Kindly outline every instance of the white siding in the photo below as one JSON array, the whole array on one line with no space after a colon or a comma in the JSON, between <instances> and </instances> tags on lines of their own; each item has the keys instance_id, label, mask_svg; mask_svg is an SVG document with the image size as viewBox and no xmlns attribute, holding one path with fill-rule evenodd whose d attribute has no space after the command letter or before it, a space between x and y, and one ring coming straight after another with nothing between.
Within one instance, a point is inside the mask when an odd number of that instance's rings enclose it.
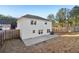
<instances>
[{"instance_id":1,"label":"white siding","mask_svg":"<svg viewBox=\"0 0 79 59\"><path fill-rule=\"evenodd\" d=\"M22 39L25 39L39 36L46 35L50 34L51 33L47 33L47 29L53 30L52 29L52 23L50 21L42 20L35 19L27 18L22 18L18 20L17 25L18 29L20 29L20 34ZM31 23L32 19L34 21L36 21L36 25L32 25ZM39 34L38 32L39 30L43 30L43 34ZM33 30L35 30L35 33L33 33ZM44 23L47 22L47 24Z\"/></svg>"}]
</instances>

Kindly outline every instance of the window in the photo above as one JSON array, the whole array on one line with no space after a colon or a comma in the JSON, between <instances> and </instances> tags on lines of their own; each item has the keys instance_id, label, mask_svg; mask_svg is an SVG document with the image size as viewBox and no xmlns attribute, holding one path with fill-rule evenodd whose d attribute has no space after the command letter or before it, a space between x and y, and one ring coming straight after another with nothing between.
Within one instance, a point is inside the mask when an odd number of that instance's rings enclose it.
<instances>
[{"instance_id":1,"label":"window","mask_svg":"<svg viewBox=\"0 0 79 59\"><path fill-rule=\"evenodd\" d=\"M43 30L39 30L38 32L39 34L43 34Z\"/></svg>"},{"instance_id":2,"label":"window","mask_svg":"<svg viewBox=\"0 0 79 59\"><path fill-rule=\"evenodd\" d=\"M41 30L41 34L43 34L43 30Z\"/></svg>"},{"instance_id":3,"label":"window","mask_svg":"<svg viewBox=\"0 0 79 59\"><path fill-rule=\"evenodd\" d=\"M35 33L35 30L33 30L33 33Z\"/></svg>"},{"instance_id":4,"label":"window","mask_svg":"<svg viewBox=\"0 0 79 59\"><path fill-rule=\"evenodd\" d=\"M47 33L51 32L50 31L50 29L47 29Z\"/></svg>"},{"instance_id":5,"label":"window","mask_svg":"<svg viewBox=\"0 0 79 59\"><path fill-rule=\"evenodd\" d=\"M41 34L39 29L38 33Z\"/></svg>"},{"instance_id":6,"label":"window","mask_svg":"<svg viewBox=\"0 0 79 59\"><path fill-rule=\"evenodd\" d=\"M47 24L47 22L44 23Z\"/></svg>"},{"instance_id":7,"label":"window","mask_svg":"<svg viewBox=\"0 0 79 59\"><path fill-rule=\"evenodd\" d=\"M32 19L31 23L32 25L36 25L36 21L33 21Z\"/></svg>"},{"instance_id":8,"label":"window","mask_svg":"<svg viewBox=\"0 0 79 59\"><path fill-rule=\"evenodd\" d=\"M36 21L34 21L35 26L36 25Z\"/></svg>"},{"instance_id":9,"label":"window","mask_svg":"<svg viewBox=\"0 0 79 59\"><path fill-rule=\"evenodd\" d=\"M33 20L32 19L31 24L33 24Z\"/></svg>"}]
</instances>

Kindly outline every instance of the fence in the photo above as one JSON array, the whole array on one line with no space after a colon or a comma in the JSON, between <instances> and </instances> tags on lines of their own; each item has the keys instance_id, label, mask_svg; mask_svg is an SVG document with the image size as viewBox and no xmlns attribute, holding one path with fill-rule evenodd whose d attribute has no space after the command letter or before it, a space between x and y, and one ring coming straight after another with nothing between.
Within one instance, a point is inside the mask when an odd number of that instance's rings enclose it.
<instances>
[{"instance_id":1,"label":"fence","mask_svg":"<svg viewBox=\"0 0 79 59\"><path fill-rule=\"evenodd\" d=\"M79 26L74 26L70 27L53 27L53 31L56 32L79 32Z\"/></svg>"},{"instance_id":2,"label":"fence","mask_svg":"<svg viewBox=\"0 0 79 59\"><path fill-rule=\"evenodd\" d=\"M71 32L75 31L74 27L53 27L53 31L56 32Z\"/></svg>"},{"instance_id":3,"label":"fence","mask_svg":"<svg viewBox=\"0 0 79 59\"><path fill-rule=\"evenodd\" d=\"M4 41L4 40L11 39L15 39L20 38L20 31L18 30L6 30L4 31L0 31L0 47L3 45Z\"/></svg>"}]
</instances>

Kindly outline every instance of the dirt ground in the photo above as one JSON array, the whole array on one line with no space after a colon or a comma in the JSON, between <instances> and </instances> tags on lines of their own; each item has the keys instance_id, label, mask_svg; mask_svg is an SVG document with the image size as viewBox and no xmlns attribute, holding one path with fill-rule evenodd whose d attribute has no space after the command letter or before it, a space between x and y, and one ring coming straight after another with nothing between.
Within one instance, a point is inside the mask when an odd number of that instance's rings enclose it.
<instances>
[{"instance_id":1,"label":"dirt ground","mask_svg":"<svg viewBox=\"0 0 79 59\"><path fill-rule=\"evenodd\" d=\"M15 52L20 53L27 53L25 52L30 53L65 53L63 52L68 53L76 53L77 52L78 54L79 50L79 37L56 37L58 38L54 38L50 40L42 42L38 44L31 46L25 46L23 42L22 41L22 40L17 39L9 40L5 41L3 46L0 50L1 53L17 53Z\"/></svg>"},{"instance_id":2,"label":"dirt ground","mask_svg":"<svg viewBox=\"0 0 79 59\"><path fill-rule=\"evenodd\" d=\"M79 34L79 32L57 32L54 34L63 35L72 35Z\"/></svg>"}]
</instances>

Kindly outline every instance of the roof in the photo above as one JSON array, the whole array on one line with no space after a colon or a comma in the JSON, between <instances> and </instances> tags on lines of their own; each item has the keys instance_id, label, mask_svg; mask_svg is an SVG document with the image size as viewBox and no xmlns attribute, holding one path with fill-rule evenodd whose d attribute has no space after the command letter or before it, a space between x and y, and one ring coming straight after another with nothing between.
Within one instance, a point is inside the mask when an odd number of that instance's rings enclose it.
<instances>
[{"instance_id":1,"label":"roof","mask_svg":"<svg viewBox=\"0 0 79 59\"><path fill-rule=\"evenodd\" d=\"M0 19L0 24L12 24L10 22L6 20Z\"/></svg>"},{"instance_id":2,"label":"roof","mask_svg":"<svg viewBox=\"0 0 79 59\"><path fill-rule=\"evenodd\" d=\"M42 17L33 15L28 14L21 17L31 18L35 19L44 20L49 21L49 20Z\"/></svg>"}]
</instances>

